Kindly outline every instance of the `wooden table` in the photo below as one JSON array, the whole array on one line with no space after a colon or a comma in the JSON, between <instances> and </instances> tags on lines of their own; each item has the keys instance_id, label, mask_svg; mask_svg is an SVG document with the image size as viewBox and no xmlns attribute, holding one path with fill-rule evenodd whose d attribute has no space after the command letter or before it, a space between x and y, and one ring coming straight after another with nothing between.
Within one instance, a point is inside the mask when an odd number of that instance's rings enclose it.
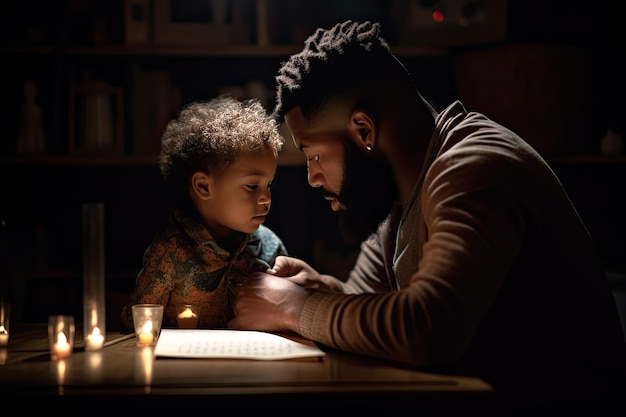
<instances>
[{"instance_id":1,"label":"wooden table","mask_svg":"<svg viewBox=\"0 0 626 417\"><path fill-rule=\"evenodd\" d=\"M478 379L421 372L394 364L326 349L326 355L321 359L296 359L272 361L246 360L155 358L153 348L136 347L134 336L118 333L107 333L107 346L100 352L85 352L82 347L82 337L78 331L74 353L67 360L51 361L48 350L46 324L12 328L8 349L0 352L0 404L12 403L19 404L20 412L40 409L42 401L61 407L77 407L85 415L110 415L123 407L145 405L156 411L160 405L180 404L207 407L207 412L218 406L229 406L257 411L264 407L298 407L305 411L326 413L339 402L354 411L364 410L369 414L378 410L386 417L396 411L403 414L408 408L413 416L416 412L467 411L467 406L479 411L490 398L492 387Z\"/></svg>"}]
</instances>

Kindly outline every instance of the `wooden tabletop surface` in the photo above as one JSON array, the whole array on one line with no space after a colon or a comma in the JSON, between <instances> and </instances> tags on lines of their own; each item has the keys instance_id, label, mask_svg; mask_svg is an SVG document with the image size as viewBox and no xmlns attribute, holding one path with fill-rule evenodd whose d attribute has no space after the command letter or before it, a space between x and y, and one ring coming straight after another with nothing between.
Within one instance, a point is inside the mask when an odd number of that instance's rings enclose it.
<instances>
[{"instance_id":1,"label":"wooden tabletop surface","mask_svg":"<svg viewBox=\"0 0 626 417\"><path fill-rule=\"evenodd\" d=\"M369 411L382 401L396 401L417 406L460 407L464 404L483 401L492 391L492 387L480 379L423 372L395 364L322 348L326 353L323 358L276 360L220 359L188 359L155 357L154 348L137 346L133 335L113 332L107 333L107 343L103 350L95 352L84 352L81 333L77 331L75 349L68 359L53 362L49 355L46 324L35 324L11 330L8 348L0 350L0 400L35 396L51 400L78 400L82 403L98 400L98 409L110 411L121 404L118 400L132 399L136 403L149 399L154 404L183 397L187 403L217 404L218 401L260 405L264 403L300 404L303 399L316 398L307 405L308 410L325 407L327 400L335 401L339 398ZM109 397L116 397L116 402L105 401ZM304 344L312 342L299 338ZM295 341L299 336L290 335Z\"/></svg>"}]
</instances>

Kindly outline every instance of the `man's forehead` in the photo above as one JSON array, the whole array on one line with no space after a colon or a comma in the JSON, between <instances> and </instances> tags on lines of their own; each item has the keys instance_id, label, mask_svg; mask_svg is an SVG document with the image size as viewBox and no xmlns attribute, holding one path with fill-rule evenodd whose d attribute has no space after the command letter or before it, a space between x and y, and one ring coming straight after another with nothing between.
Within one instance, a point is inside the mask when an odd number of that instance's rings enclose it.
<instances>
[{"instance_id":1,"label":"man's forehead","mask_svg":"<svg viewBox=\"0 0 626 417\"><path fill-rule=\"evenodd\" d=\"M325 133L345 128L349 122L349 110L345 104L342 106L335 104L328 103L311 117L305 118L300 108L296 107L286 114L284 120L294 140L306 140L311 137L316 137Z\"/></svg>"}]
</instances>

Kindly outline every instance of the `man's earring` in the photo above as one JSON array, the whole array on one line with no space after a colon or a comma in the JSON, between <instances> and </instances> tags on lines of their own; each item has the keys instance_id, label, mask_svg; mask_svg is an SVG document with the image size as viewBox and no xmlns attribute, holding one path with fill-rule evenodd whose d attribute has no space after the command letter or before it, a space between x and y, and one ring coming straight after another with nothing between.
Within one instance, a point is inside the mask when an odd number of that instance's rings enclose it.
<instances>
[{"instance_id":1,"label":"man's earring","mask_svg":"<svg viewBox=\"0 0 626 417\"><path fill-rule=\"evenodd\" d=\"M371 144L367 144L366 147L367 151L372 151L373 149L372 145Z\"/></svg>"}]
</instances>

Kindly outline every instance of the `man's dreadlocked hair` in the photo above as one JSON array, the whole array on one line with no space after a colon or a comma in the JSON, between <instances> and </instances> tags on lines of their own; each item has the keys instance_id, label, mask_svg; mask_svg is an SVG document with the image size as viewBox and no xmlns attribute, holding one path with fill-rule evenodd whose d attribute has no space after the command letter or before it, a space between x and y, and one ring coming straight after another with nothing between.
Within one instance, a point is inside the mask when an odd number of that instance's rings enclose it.
<instances>
[{"instance_id":1,"label":"man's dreadlocked hair","mask_svg":"<svg viewBox=\"0 0 626 417\"><path fill-rule=\"evenodd\" d=\"M380 81L386 79L404 80L409 88L413 88L413 82L405 68L391 53L388 43L380 36L381 28L379 23L365 22L359 23L348 20L327 30L320 28L306 40L302 51L291 56L288 61L283 63L276 78L277 85L274 117L280 121L285 114L299 105L305 117L311 115L316 106L324 102L329 97L361 87L374 80Z\"/></svg>"}]
</instances>

